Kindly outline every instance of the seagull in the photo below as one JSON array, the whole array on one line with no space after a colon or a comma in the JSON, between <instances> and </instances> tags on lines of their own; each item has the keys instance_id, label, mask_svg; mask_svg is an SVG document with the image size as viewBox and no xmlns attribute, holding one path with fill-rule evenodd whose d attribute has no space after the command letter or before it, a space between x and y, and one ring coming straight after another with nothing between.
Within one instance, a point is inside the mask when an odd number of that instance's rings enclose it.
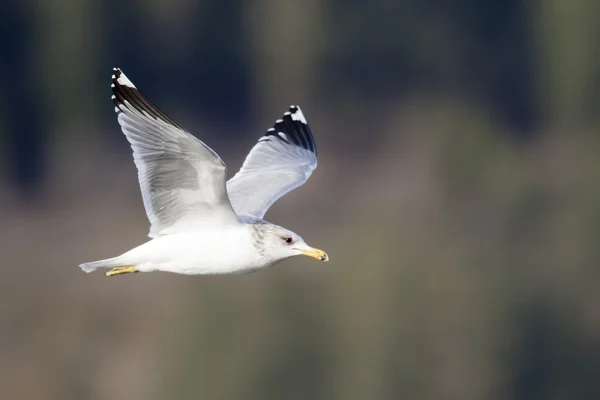
<instances>
[{"instance_id":1,"label":"seagull","mask_svg":"<svg viewBox=\"0 0 600 400\"><path fill-rule=\"evenodd\" d=\"M326 262L330 259L324 251L308 246L299 235L287 229L263 220L264 215L272 204L287 193L305 183L317 165L317 150L313 135L299 106L292 105L258 141L248 154L241 168L230 180L226 181L226 166L218 154L163 113L144 96L119 68L114 68L112 79L112 97L118 122L132 149L144 205L150 224L149 241L116 257L80 264L82 271L89 272L102 268L110 268L106 276L140 272L159 271L190 275L245 273L272 266L293 256L304 255Z\"/></svg>"}]
</instances>

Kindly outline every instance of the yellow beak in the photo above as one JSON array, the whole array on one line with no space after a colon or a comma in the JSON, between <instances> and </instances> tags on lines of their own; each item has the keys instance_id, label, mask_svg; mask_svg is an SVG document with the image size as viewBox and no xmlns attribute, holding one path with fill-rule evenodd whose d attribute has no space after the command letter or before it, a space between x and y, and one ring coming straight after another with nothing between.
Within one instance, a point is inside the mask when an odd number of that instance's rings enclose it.
<instances>
[{"instance_id":1,"label":"yellow beak","mask_svg":"<svg viewBox=\"0 0 600 400\"><path fill-rule=\"evenodd\" d=\"M308 249L293 248L296 250L300 251L303 255L311 257L316 259L320 261L327 262L329 261L329 258L327 254L322 250L314 248L309 247Z\"/></svg>"}]
</instances>

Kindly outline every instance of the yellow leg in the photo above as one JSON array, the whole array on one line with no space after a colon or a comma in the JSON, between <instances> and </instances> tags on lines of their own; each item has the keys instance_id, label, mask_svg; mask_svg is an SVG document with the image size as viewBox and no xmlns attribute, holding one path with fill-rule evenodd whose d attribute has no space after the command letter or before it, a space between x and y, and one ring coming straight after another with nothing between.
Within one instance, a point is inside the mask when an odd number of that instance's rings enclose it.
<instances>
[{"instance_id":1,"label":"yellow leg","mask_svg":"<svg viewBox=\"0 0 600 400\"><path fill-rule=\"evenodd\" d=\"M106 273L107 278L108 277L116 275L124 274L129 273L136 273L138 272L135 268L134 266L120 266L114 268Z\"/></svg>"}]
</instances>

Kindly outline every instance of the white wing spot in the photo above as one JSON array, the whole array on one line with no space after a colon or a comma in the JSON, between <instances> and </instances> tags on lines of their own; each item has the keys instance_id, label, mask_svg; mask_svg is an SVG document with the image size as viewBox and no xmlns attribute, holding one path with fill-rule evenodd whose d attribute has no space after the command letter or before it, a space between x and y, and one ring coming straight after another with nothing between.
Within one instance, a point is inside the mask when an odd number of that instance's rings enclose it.
<instances>
[{"instance_id":1,"label":"white wing spot","mask_svg":"<svg viewBox=\"0 0 600 400\"><path fill-rule=\"evenodd\" d=\"M307 124L307 122L302 112L299 107L297 107L297 111L291 115L292 119L296 121L299 121L305 124Z\"/></svg>"},{"instance_id":2,"label":"white wing spot","mask_svg":"<svg viewBox=\"0 0 600 400\"><path fill-rule=\"evenodd\" d=\"M281 119L277 119L279 120L276 120L275 124L276 122L276 124L279 123L283 123L283 120Z\"/></svg>"},{"instance_id":3,"label":"white wing spot","mask_svg":"<svg viewBox=\"0 0 600 400\"><path fill-rule=\"evenodd\" d=\"M272 132L276 130L274 128L270 128L266 131L268 132Z\"/></svg>"},{"instance_id":4,"label":"white wing spot","mask_svg":"<svg viewBox=\"0 0 600 400\"><path fill-rule=\"evenodd\" d=\"M289 141L289 140L286 134L282 132L278 132L278 135L282 138L288 141Z\"/></svg>"},{"instance_id":5,"label":"white wing spot","mask_svg":"<svg viewBox=\"0 0 600 400\"><path fill-rule=\"evenodd\" d=\"M124 86L135 88L135 86L126 76L122 71L121 74L117 80L118 83Z\"/></svg>"}]
</instances>

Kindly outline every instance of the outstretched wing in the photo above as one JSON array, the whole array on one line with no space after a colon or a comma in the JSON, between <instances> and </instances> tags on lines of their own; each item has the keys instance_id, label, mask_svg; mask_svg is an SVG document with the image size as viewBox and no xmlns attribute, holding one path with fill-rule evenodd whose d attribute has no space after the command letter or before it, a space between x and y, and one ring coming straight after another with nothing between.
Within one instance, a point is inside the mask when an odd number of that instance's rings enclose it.
<instances>
[{"instance_id":1,"label":"outstretched wing","mask_svg":"<svg viewBox=\"0 0 600 400\"><path fill-rule=\"evenodd\" d=\"M238 223L237 217L233 211L226 190L226 167L218 155L201 141L183 129L149 101L119 69L115 68L112 80L113 101L119 124L132 147L144 204L148 218L151 224L150 237L187 230L202 225Z\"/></svg>"},{"instance_id":2,"label":"outstretched wing","mask_svg":"<svg viewBox=\"0 0 600 400\"><path fill-rule=\"evenodd\" d=\"M247 215L262 218L270 206L281 197L290 191L304 184L317 166L317 148L311 130L299 106L291 106L281 119L274 124L250 151L238 173L226 183L230 200L234 209L238 215Z\"/></svg>"}]
</instances>

